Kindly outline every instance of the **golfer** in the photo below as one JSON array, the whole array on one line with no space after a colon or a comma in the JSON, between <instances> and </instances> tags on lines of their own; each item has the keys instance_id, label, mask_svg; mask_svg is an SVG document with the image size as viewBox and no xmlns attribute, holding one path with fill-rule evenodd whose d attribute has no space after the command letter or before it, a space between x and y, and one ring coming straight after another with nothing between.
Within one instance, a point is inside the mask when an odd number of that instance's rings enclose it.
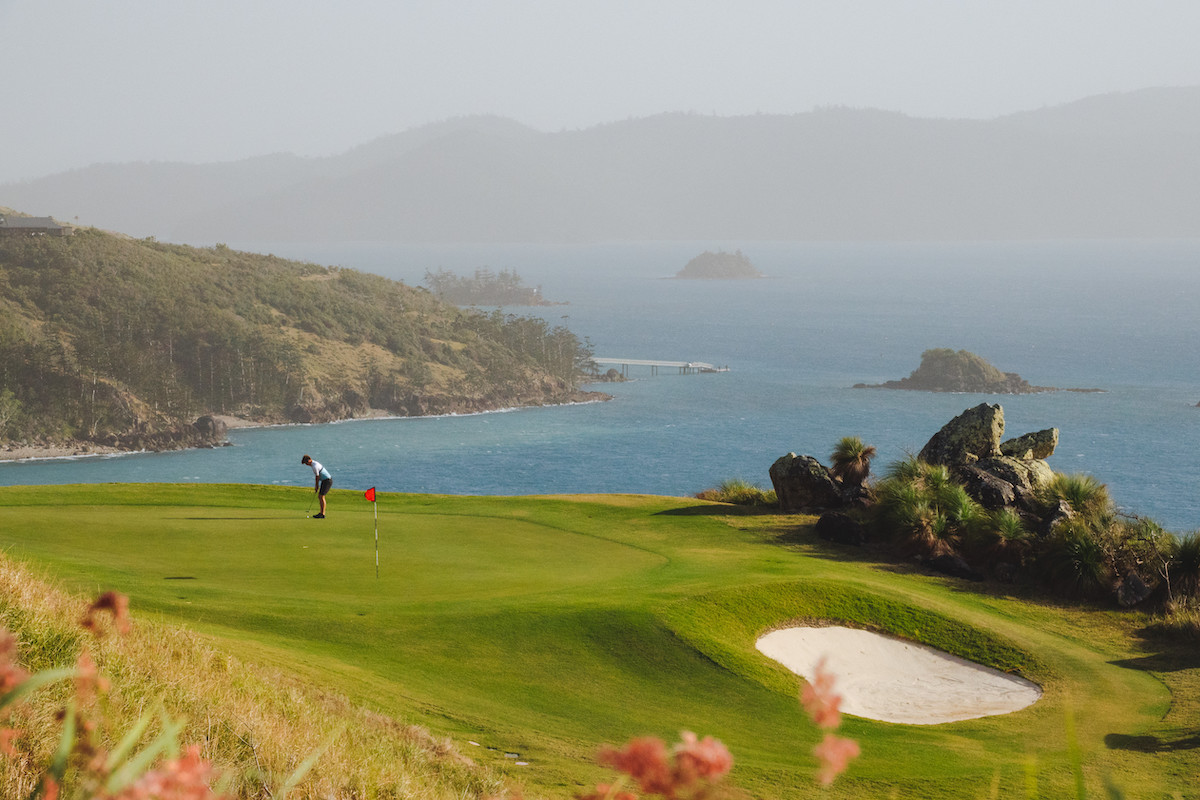
<instances>
[{"instance_id":1,"label":"golfer","mask_svg":"<svg viewBox=\"0 0 1200 800\"><path fill-rule=\"evenodd\" d=\"M320 510L313 518L320 519L325 518L326 504L327 506L326 496L332 486L332 477L328 470L319 462L312 459L308 454L302 456L301 463L308 466L313 470L315 478L315 490L319 496Z\"/></svg>"}]
</instances>

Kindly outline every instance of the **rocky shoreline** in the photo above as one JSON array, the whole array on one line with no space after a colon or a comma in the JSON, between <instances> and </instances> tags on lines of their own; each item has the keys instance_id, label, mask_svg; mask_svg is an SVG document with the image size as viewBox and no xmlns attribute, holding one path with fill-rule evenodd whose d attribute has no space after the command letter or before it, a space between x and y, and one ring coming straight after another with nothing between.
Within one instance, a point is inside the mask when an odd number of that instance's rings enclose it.
<instances>
[{"instance_id":1,"label":"rocky shoreline","mask_svg":"<svg viewBox=\"0 0 1200 800\"><path fill-rule=\"evenodd\" d=\"M255 419L230 415L204 415L190 425L174 430L153 432L137 431L120 435L113 434L97 440L71 439L58 441L0 442L0 463L27 460L91 457L133 453L212 448L231 445L226 436L230 429L295 424L295 420L271 418ZM611 399L610 395L594 391L577 391L560 403L545 403L519 407L599 402ZM369 409L365 412L337 418L323 419L318 422L331 422L355 419L374 419L401 416L382 409ZM433 416L458 413L484 413L510 407L475 407L459 410L439 410L409 416Z\"/></svg>"}]
</instances>

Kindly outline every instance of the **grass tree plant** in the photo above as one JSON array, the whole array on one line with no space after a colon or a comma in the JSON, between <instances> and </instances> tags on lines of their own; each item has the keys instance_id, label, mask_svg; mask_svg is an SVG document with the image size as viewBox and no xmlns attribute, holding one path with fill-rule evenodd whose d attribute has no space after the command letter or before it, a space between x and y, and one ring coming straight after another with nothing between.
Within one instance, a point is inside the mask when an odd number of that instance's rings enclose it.
<instances>
[{"instance_id":1,"label":"grass tree plant","mask_svg":"<svg viewBox=\"0 0 1200 800\"><path fill-rule=\"evenodd\" d=\"M830 474L848 488L858 488L863 486L869 476L871 463L877 452L874 446L865 444L859 436L847 436L840 439L832 451Z\"/></svg>"}]
</instances>

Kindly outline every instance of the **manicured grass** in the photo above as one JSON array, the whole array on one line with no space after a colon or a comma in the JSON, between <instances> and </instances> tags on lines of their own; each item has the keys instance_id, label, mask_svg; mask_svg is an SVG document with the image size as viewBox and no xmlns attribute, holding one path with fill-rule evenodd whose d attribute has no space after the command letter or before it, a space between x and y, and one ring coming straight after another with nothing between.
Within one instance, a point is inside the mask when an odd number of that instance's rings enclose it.
<instances>
[{"instance_id":1,"label":"manicured grass","mask_svg":"<svg viewBox=\"0 0 1200 800\"><path fill-rule=\"evenodd\" d=\"M222 638L239 657L286 666L389 714L456 738L465 754L502 766L537 794L567 797L605 773L592 765L596 746L650 733L674 741L681 728L723 739L735 756L734 783L760 797L1071 797L1077 764L1091 797L1102 797L1110 777L1132 797L1189 796L1195 750L1181 745L1200 722L1196 701L1179 694L1196 683L1200 665L1138 648L1126 615L1048 606L861 559L861 551L827 550L810 536L811 518L748 514L743 509L680 498L618 496L501 498L380 494L378 579L372 509L359 493L333 492L328 520L305 519L308 492L282 487L109 486L9 487L0 496L0 544L14 558L45 565L69 588L83 592L114 588L131 596L133 615L177 621ZM1015 714L936 726L906 726L848 718L842 730L860 741L864 755L829 792L816 789L810 750L819 737L798 708L796 678L755 651L754 640L768 629L803 619L831 619L894 633L1021 674L1045 687L1042 701Z\"/></svg>"}]
</instances>

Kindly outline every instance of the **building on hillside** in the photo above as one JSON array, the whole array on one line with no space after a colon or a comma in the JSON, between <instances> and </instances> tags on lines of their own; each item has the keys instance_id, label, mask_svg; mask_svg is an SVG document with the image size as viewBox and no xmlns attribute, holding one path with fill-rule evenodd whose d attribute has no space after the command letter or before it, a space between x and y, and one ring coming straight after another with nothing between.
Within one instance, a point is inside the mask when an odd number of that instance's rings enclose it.
<instances>
[{"instance_id":1,"label":"building on hillside","mask_svg":"<svg viewBox=\"0 0 1200 800\"><path fill-rule=\"evenodd\" d=\"M29 217L0 215L0 236L66 236L74 234L74 228L57 223L52 217Z\"/></svg>"}]
</instances>

